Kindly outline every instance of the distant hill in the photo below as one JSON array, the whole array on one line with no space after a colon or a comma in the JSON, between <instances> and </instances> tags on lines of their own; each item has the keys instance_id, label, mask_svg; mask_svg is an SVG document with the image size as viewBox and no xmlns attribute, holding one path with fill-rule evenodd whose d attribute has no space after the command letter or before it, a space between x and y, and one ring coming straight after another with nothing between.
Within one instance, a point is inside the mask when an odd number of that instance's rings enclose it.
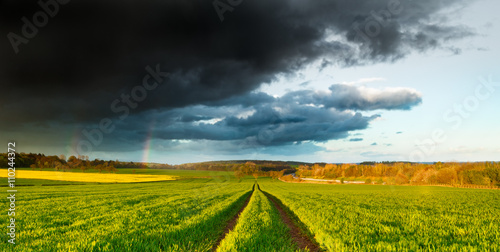
<instances>
[{"instance_id":1,"label":"distant hill","mask_svg":"<svg viewBox=\"0 0 500 252\"><path fill-rule=\"evenodd\" d=\"M247 164L255 165L259 171L277 171L286 170L285 174L286 173L296 171L294 170L300 166L313 164L305 162L289 161L282 161L260 160L225 160L223 161L213 161L194 163L189 163L177 165L173 165L167 168L169 169L190 170L203 170L226 171L233 171L237 169L241 166ZM154 166L151 168L160 168Z\"/></svg>"}]
</instances>

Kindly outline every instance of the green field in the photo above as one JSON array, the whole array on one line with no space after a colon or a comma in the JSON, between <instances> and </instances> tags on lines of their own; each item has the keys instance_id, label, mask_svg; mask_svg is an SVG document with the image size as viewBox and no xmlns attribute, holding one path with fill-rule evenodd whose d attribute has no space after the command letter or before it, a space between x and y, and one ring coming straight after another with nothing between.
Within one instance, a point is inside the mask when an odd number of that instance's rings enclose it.
<instances>
[{"instance_id":1,"label":"green field","mask_svg":"<svg viewBox=\"0 0 500 252\"><path fill-rule=\"evenodd\" d=\"M226 173L166 170L168 175L184 174L183 179L163 182L112 184L74 184L66 182L62 185L38 186L47 181L25 181L36 185L17 188L16 201L16 245L10 245L6 234L0 244L0 251L211 251L213 247L220 251L295 251L299 250L277 210L264 192L282 203L286 210L296 218L296 225L304 229L303 235L310 237L326 251L500 251L500 191L418 186L332 185L289 183L263 178L256 180L250 176L239 181ZM225 235L226 225L243 207L248 198L248 203L237 219L234 229ZM0 224L5 227L9 224L6 213ZM215 177L209 178L198 178L210 173ZM4 199L6 210L9 203Z\"/></svg>"},{"instance_id":2,"label":"green field","mask_svg":"<svg viewBox=\"0 0 500 252\"><path fill-rule=\"evenodd\" d=\"M16 251L170 251L205 251L210 248L220 235L225 221L235 214L251 191L254 181L246 180L239 182L217 179L190 179L177 181L157 183L84 185L18 188L16 203L16 222L17 232ZM0 251L7 251L12 247L4 238L0 246ZM2 226L8 226L7 218L2 218Z\"/></svg>"},{"instance_id":3,"label":"green field","mask_svg":"<svg viewBox=\"0 0 500 252\"><path fill-rule=\"evenodd\" d=\"M96 183L84 182L62 181L53 180L37 179L23 179L17 178L16 181L16 186L19 187L23 187L21 188L32 186L43 186L64 185L77 185L94 184L98 184ZM0 179L0 183L1 187L0 188L6 188L8 185L8 178L4 177L3 177L1 178Z\"/></svg>"},{"instance_id":4,"label":"green field","mask_svg":"<svg viewBox=\"0 0 500 252\"><path fill-rule=\"evenodd\" d=\"M294 212L313 234L322 247L329 251L489 251L500 251L500 191L450 188L446 187L410 186L294 184L264 181L260 183L262 189L272 193Z\"/></svg>"}]
</instances>

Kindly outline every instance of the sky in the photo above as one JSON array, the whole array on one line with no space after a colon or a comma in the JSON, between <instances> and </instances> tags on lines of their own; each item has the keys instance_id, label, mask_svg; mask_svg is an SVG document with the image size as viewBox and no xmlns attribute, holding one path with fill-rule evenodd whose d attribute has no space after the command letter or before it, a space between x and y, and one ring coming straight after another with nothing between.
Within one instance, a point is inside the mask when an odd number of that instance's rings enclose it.
<instances>
[{"instance_id":1,"label":"sky","mask_svg":"<svg viewBox=\"0 0 500 252\"><path fill-rule=\"evenodd\" d=\"M348 163L368 161L500 161L500 88L499 63L500 19L496 13L500 3L494 0L360 0L190 1L43 1L10 1L0 1L0 135L0 142L16 141L17 152L31 152L49 155L85 155L92 159L152 162L175 164L216 160L288 160L310 162Z\"/></svg>"}]
</instances>

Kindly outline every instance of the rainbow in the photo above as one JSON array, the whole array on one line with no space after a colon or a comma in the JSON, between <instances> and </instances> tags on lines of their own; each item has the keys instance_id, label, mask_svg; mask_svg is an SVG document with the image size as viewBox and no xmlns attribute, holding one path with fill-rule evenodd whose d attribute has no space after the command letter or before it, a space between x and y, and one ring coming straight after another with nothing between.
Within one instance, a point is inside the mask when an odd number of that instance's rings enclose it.
<instances>
[{"instance_id":1,"label":"rainbow","mask_svg":"<svg viewBox=\"0 0 500 252\"><path fill-rule=\"evenodd\" d=\"M147 137L144 145L142 157L141 161L144 163L148 163L150 161L151 143L155 126L155 120L153 120L150 122L149 129L147 135Z\"/></svg>"}]
</instances>

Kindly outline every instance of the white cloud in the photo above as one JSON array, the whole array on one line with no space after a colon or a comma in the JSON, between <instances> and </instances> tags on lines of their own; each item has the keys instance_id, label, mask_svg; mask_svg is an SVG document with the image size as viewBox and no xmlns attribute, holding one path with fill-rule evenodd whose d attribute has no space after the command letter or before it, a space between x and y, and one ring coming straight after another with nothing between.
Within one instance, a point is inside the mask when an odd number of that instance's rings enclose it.
<instances>
[{"instance_id":1,"label":"white cloud","mask_svg":"<svg viewBox=\"0 0 500 252\"><path fill-rule=\"evenodd\" d=\"M375 82L386 81L386 79L385 78L377 77L373 77L369 78L362 78L355 81L345 82L341 82L341 84L350 85L357 85L362 84Z\"/></svg>"},{"instance_id":2,"label":"white cloud","mask_svg":"<svg viewBox=\"0 0 500 252\"><path fill-rule=\"evenodd\" d=\"M483 147L471 148L464 146L459 146L457 147L452 147L448 150L453 153L473 153L484 152L485 150L485 148Z\"/></svg>"},{"instance_id":3,"label":"white cloud","mask_svg":"<svg viewBox=\"0 0 500 252\"><path fill-rule=\"evenodd\" d=\"M225 119L225 117L220 117L222 118L216 118L205 120L201 120L193 122L191 123L194 125L198 125L202 123L207 124L213 125Z\"/></svg>"},{"instance_id":4,"label":"white cloud","mask_svg":"<svg viewBox=\"0 0 500 252\"><path fill-rule=\"evenodd\" d=\"M246 119L256 113L256 110L255 109L252 109L244 111L238 113L236 116L236 118L241 119Z\"/></svg>"}]
</instances>

